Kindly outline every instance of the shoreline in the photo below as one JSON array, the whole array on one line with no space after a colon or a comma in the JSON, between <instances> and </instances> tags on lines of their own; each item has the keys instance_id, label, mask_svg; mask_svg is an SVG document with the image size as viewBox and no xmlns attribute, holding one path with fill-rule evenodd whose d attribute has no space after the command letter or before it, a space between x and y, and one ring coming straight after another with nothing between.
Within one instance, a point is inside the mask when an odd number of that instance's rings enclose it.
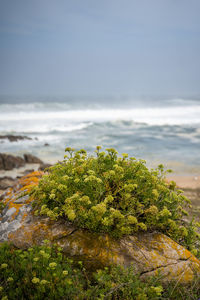
<instances>
[{"instance_id":1,"label":"shoreline","mask_svg":"<svg viewBox=\"0 0 200 300\"><path fill-rule=\"evenodd\" d=\"M168 181L175 181L178 187L179 187L183 189L200 189L200 172L199 175L183 175L185 174L179 175L170 175L166 177Z\"/></svg>"}]
</instances>

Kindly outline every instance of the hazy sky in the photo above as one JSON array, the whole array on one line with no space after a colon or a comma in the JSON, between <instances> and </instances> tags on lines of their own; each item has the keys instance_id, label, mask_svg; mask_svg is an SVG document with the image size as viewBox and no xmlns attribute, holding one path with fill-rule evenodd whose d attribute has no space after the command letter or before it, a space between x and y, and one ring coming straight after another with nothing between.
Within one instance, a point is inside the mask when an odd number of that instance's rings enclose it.
<instances>
[{"instance_id":1,"label":"hazy sky","mask_svg":"<svg viewBox=\"0 0 200 300\"><path fill-rule=\"evenodd\" d=\"M104 94L155 94L200 95L200 0L46 0L0 0L0 94L57 94L62 95L83 94L87 95Z\"/></svg>"}]
</instances>

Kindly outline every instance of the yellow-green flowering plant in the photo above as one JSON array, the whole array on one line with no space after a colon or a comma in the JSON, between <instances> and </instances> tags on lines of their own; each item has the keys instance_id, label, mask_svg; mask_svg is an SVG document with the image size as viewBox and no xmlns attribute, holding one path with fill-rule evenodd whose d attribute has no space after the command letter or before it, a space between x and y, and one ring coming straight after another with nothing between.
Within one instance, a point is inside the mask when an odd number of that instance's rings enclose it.
<instances>
[{"instance_id":1,"label":"yellow-green flowering plant","mask_svg":"<svg viewBox=\"0 0 200 300\"><path fill-rule=\"evenodd\" d=\"M49 168L47 173L39 180L39 185L32 190L35 200L34 205L37 214L46 215L55 220L59 218L64 218L78 227L85 228L91 231L107 233L117 238L140 231L157 230L166 234L181 243L189 247L191 240L196 238L197 234L192 228L194 227L193 223L186 225L183 220L183 216L188 212L184 209L190 206L190 202L176 186L174 182L168 183L165 178L166 172L164 170L163 165L159 165L157 169L148 169L144 160L138 160L133 157L129 157L124 153L121 158L115 149L112 148L106 149L106 152L101 152L101 147L97 146L94 156L89 156L85 150L76 151L70 147L66 148L66 154L64 160Z\"/></svg>"},{"instance_id":2,"label":"yellow-green flowering plant","mask_svg":"<svg viewBox=\"0 0 200 300\"><path fill-rule=\"evenodd\" d=\"M50 246L46 241L42 246L35 246L28 250L18 250L11 245L3 242L0 247L0 265L3 266L0 270L0 299L14 300L18 299L43 300L69 300L73 299L82 300L105 299L111 300L118 299L129 300L142 299L156 300L173 299L199 299L200 295L199 285L200 283L200 278L196 278L189 286L181 286L177 281L169 283L165 285L161 282L162 276L151 277L141 280L139 274L135 275L134 265L124 268L121 266L97 267L92 272L87 267L87 261L79 261L73 260L67 257L62 253L60 248L54 245ZM45 252L48 256L44 256Z\"/></svg>"}]
</instances>

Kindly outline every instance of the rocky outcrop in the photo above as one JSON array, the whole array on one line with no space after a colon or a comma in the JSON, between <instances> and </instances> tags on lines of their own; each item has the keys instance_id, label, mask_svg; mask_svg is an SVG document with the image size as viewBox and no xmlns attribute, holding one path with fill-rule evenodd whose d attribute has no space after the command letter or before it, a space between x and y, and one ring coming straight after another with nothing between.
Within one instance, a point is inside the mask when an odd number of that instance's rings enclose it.
<instances>
[{"instance_id":1,"label":"rocky outcrop","mask_svg":"<svg viewBox=\"0 0 200 300\"><path fill-rule=\"evenodd\" d=\"M25 165L25 163L24 159L18 156L15 156L3 153L0 153L0 170L12 170L13 168L17 168L21 167Z\"/></svg>"},{"instance_id":2,"label":"rocky outcrop","mask_svg":"<svg viewBox=\"0 0 200 300\"><path fill-rule=\"evenodd\" d=\"M2 191L8 188L13 186L19 178L37 169L40 171L44 171L47 168L51 166L51 164L46 163L42 162L39 158L30 154L24 154L24 158L18 157L20 156L15 156L4 153L0 153L0 195ZM30 169L29 165L25 165L28 164L38 164L36 165ZM14 169L20 169L15 171L13 174L12 171L10 171ZM9 171L10 172L5 172L5 171ZM1 171L2 169L3 171L2 173ZM21 169L19 168L24 167Z\"/></svg>"},{"instance_id":3,"label":"rocky outcrop","mask_svg":"<svg viewBox=\"0 0 200 300\"><path fill-rule=\"evenodd\" d=\"M9 135L0 135L0 140L4 140L7 139L11 142L13 142L21 140L33 140L29 137L25 136Z\"/></svg>"},{"instance_id":4,"label":"rocky outcrop","mask_svg":"<svg viewBox=\"0 0 200 300\"><path fill-rule=\"evenodd\" d=\"M0 170L11 170L15 168L19 168L24 166L26 164L40 164L41 171L48 167L52 165L49 164L46 164L41 160L37 157L33 155L29 154L24 154L24 158L17 156L12 155L4 153L0 153Z\"/></svg>"},{"instance_id":5,"label":"rocky outcrop","mask_svg":"<svg viewBox=\"0 0 200 300\"><path fill-rule=\"evenodd\" d=\"M2 178L0 178L0 190L4 190L10 187L12 187L15 182L15 181L16 180L11 177L6 176Z\"/></svg>"},{"instance_id":6,"label":"rocky outcrop","mask_svg":"<svg viewBox=\"0 0 200 300\"><path fill-rule=\"evenodd\" d=\"M183 283L188 283L194 278L194 274L200 275L200 261L187 250L166 236L158 232L148 233L142 233L132 236L128 236L120 240L115 240L107 235L94 234L86 230L76 228L69 223L63 220L57 221L52 221L46 217L37 217L33 215L31 202L33 198L29 196L26 192L30 191L31 187L38 184L39 179L42 173L40 172L34 172L23 177L16 186L8 191L4 198L5 207L2 213L0 227L0 241L11 241L16 247L24 249L35 244L42 244L44 239L48 239L53 243L58 243L63 249L66 254L75 258L87 261L87 265L96 266L108 265L112 263L120 264L126 266L133 264L135 268L135 272L140 274L142 278L150 275L161 274L163 281L176 280Z\"/></svg>"},{"instance_id":7,"label":"rocky outcrop","mask_svg":"<svg viewBox=\"0 0 200 300\"><path fill-rule=\"evenodd\" d=\"M46 163L41 163L39 169L37 170L42 171L43 171L47 168L51 167L53 165Z\"/></svg>"},{"instance_id":8,"label":"rocky outcrop","mask_svg":"<svg viewBox=\"0 0 200 300\"><path fill-rule=\"evenodd\" d=\"M25 163L37 163L42 164L43 162L38 158L37 157L30 154L24 154L24 157Z\"/></svg>"}]
</instances>

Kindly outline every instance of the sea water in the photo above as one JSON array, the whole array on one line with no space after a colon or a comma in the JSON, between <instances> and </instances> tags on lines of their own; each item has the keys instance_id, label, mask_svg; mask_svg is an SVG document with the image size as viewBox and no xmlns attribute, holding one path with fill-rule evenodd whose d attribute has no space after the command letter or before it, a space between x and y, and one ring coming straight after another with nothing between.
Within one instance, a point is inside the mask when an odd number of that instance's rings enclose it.
<instances>
[{"instance_id":1,"label":"sea water","mask_svg":"<svg viewBox=\"0 0 200 300\"><path fill-rule=\"evenodd\" d=\"M200 167L200 99L167 97L125 97L120 96L88 97L32 97L18 97L0 96L0 135L25 135L32 139L13 142L7 140L0 140L0 152L6 152L21 155L26 152L32 153L47 162L55 162L63 159L65 147L69 146L77 149L84 148L91 154L97 145L101 145L105 148L115 147L119 153L127 153L131 156L147 160L147 164L154 167L161 162L168 168L173 168L175 172L194 173L199 173Z\"/></svg>"}]
</instances>

